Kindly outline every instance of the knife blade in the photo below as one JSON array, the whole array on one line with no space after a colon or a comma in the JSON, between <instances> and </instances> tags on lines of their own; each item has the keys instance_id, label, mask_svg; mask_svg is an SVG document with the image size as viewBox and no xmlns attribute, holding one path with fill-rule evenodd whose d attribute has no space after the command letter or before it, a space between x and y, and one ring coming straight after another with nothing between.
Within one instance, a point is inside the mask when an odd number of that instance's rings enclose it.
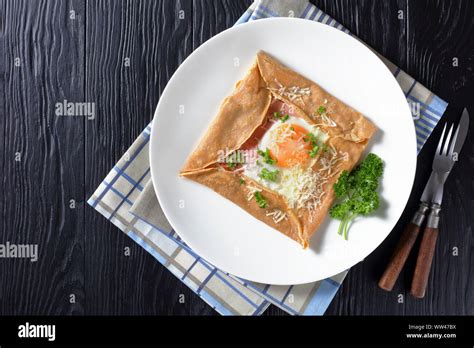
<instances>
[{"instance_id":1,"label":"knife blade","mask_svg":"<svg viewBox=\"0 0 474 348\"><path fill-rule=\"evenodd\" d=\"M468 133L469 125L469 114L467 109L466 107L463 111L461 119L458 128L459 128L459 132L454 148L454 153L459 154L461 150Z\"/></svg>"}]
</instances>

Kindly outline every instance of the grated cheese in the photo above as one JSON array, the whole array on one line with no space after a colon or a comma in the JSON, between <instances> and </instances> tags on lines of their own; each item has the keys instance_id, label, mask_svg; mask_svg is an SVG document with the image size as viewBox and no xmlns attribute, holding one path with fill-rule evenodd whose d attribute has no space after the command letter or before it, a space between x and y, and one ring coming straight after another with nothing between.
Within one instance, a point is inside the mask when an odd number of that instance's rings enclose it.
<instances>
[{"instance_id":1,"label":"grated cheese","mask_svg":"<svg viewBox=\"0 0 474 348\"><path fill-rule=\"evenodd\" d=\"M247 200L249 201L253 199L255 193L258 192L262 192L262 189L256 187L250 184L248 185L247 186L248 191L249 189L247 196Z\"/></svg>"},{"instance_id":2,"label":"grated cheese","mask_svg":"<svg viewBox=\"0 0 474 348\"><path fill-rule=\"evenodd\" d=\"M304 102L303 101L302 97L311 95L311 91L309 87L305 87L303 88L296 86L287 87L282 85L276 78L275 82L278 86L278 88L269 88L271 91L283 97L287 97L292 102L298 99L302 102Z\"/></svg>"},{"instance_id":3,"label":"grated cheese","mask_svg":"<svg viewBox=\"0 0 474 348\"><path fill-rule=\"evenodd\" d=\"M320 116L322 121L323 122L315 125L317 126L323 126L330 127L332 128L337 127L337 123L331 118L326 114L328 113L324 113L320 115L313 114L313 119L318 117Z\"/></svg>"},{"instance_id":4,"label":"grated cheese","mask_svg":"<svg viewBox=\"0 0 474 348\"><path fill-rule=\"evenodd\" d=\"M329 117L326 113L323 113L321 116L322 120L330 127L335 127L337 126L336 122Z\"/></svg>"},{"instance_id":5,"label":"grated cheese","mask_svg":"<svg viewBox=\"0 0 474 348\"><path fill-rule=\"evenodd\" d=\"M286 213L278 209L273 209L275 210L266 213L266 216L271 216L274 222L277 224L283 220L286 220L287 218Z\"/></svg>"},{"instance_id":6,"label":"grated cheese","mask_svg":"<svg viewBox=\"0 0 474 348\"><path fill-rule=\"evenodd\" d=\"M272 142L278 143L282 143L284 142L290 137L297 133L293 130L291 130L291 128L290 124L283 124L272 131L270 135L271 137Z\"/></svg>"},{"instance_id":7,"label":"grated cheese","mask_svg":"<svg viewBox=\"0 0 474 348\"><path fill-rule=\"evenodd\" d=\"M297 169L295 174L297 183L295 192L287 192L286 198L287 197L290 208L300 210L300 216L302 212L301 210L306 210L310 211L309 218L312 223L313 213L322 205L322 200L326 193L325 186L332 177L338 173L341 163L348 160L348 153L344 152L336 153L337 154L330 157L331 158L323 157L320 158L321 169L315 171L310 167L305 170Z\"/></svg>"},{"instance_id":8,"label":"grated cheese","mask_svg":"<svg viewBox=\"0 0 474 348\"><path fill-rule=\"evenodd\" d=\"M346 152L341 152L340 151L339 156L332 156L331 159L325 158L327 157L322 157L320 161L322 168L320 168L320 170L329 172L327 174L331 174L335 166L339 167L339 163L342 161L347 161L348 159L348 153Z\"/></svg>"},{"instance_id":9,"label":"grated cheese","mask_svg":"<svg viewBox=\"0 0 474 348\"><path fill-rule=\"evenodd\" d=\"M282 178L282 181L288 183L287 185L282 185L282 194L287 198L290 208L298 210L304 208L308 208L310 204L319 205L320 201L322 190L317 190L320 188L322 182L320 173L314 171L310 168L302 169L301 167L297 166L285 173Z\"/></svg>"}]
</instances>

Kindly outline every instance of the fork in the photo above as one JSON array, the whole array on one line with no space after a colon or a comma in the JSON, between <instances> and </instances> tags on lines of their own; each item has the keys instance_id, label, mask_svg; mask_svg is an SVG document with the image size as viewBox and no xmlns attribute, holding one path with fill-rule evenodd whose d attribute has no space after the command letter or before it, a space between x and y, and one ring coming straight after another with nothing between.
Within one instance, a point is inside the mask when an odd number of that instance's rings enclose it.
<instances>
[{"instance_id":1,"label":"fork","mask_svg":"<svg viewBox=\"0 0 474 348\"><path fill-rule=\"evenodd\" d=\"M441 147L446 129L446 124L445 124L434 158L433 163L434 185L430 188L432 193L435 188L434 196L431 200L430 212L427 219L418 255L410 293L417 298L423 298L425 293L437 241L442 198L444 189L444 184L455 162L453 154L456 140L459 133L459 125L452 140L451 139L454 125L451 126L444 142L444 147ZM422 202L429 199L428 196L422 195Z\"/></svg>"},{"instance_id":2,"label":"fork","mask_svg":"<svg viewBox=\"0 0 474 348\"><path fill-rule=\"evenodd\" d=\"M423 235L412 281L411 295L417 298L424 298L437 240L440 215L444 184L455 162L454 153L458 154L466 138L469 122L469 118L466 108L460 122L453 136L454 125L451 125L449 132L445 137L447 127L445 123L436 151L433 162L432 172L424 190L419 208L405 229L397 245L389 263L378 284L384 290L391 291L404 265L417 238L425 218L425 214L430 210Z\"/></svg>"}]
</instances>

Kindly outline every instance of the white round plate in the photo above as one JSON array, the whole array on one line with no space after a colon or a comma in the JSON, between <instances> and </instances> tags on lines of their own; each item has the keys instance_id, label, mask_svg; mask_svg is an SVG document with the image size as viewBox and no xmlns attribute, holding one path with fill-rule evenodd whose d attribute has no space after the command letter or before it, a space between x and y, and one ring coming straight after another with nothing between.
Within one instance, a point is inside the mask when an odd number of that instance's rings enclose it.
<instances>
[{"instance_id":1,"label":"white round plate","mask_svg":"<svg viewBox=\"0 0 474 348\"><path fill-rule=\"evenodd\" d=\"M395 78L381 60L369 49L352 37L330 26L307 20L287 18L262 19L231 28L210 39L189 56L172 77L162 95L155 113L151 136L150 157L152 179L161 206L170 223L182 239L199 255L220 269L245 279L263 283L285 285L313 282L338 274L364 259L387 237L402 213L412 188L416 167L416 140L414 126L407 102ZM236 82L243 78L254 61L258 50L264 50L291 68L317 83L338 98L365 114L379 129L368 150L381 156L386 165L381 190L381 206L375 215L357 220L350 229L348 242L337 234L338 222L328 217L313 238L309 248L305 250L298 244L255 218L208 188L178 176L180 169L205 132L224 98L232 92Z\"/></svg>"}]
</instances>

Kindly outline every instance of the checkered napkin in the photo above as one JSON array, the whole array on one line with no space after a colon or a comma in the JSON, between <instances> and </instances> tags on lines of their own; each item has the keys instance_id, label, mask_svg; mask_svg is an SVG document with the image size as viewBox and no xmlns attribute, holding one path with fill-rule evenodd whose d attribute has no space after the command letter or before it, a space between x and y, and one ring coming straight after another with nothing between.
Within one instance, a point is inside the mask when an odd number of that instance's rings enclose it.
<instances>
[{"instance_id":1,"label":"checkered napkin","mask_svg":"<svg viewBox=\"0 0 474 348\"><path fill-rule=\"evenodd\" d=\"M335 276L318 282L293 286L278 286L251 282L235 277L220 270L204 260L185 244L173 230L166 219L158 203L151 183L148 150L151 127L150 123L103 181L88 202L95 209L102 214L154 257L219 313L225 315L258 315L264 312L269 305L274 304L292 315L323 315L337 291L347 272L343 272ZM381 57L396 78L405 94L412 111L417 135L417 147L419 151L445 111L447 104L408 75L392 64ZM337 28L351 35L343 26L308 2L303 0L256 0L238 21L237 24L268 17L289 16L299 17L320 22Z\"/></svg>"}]
</instances>

